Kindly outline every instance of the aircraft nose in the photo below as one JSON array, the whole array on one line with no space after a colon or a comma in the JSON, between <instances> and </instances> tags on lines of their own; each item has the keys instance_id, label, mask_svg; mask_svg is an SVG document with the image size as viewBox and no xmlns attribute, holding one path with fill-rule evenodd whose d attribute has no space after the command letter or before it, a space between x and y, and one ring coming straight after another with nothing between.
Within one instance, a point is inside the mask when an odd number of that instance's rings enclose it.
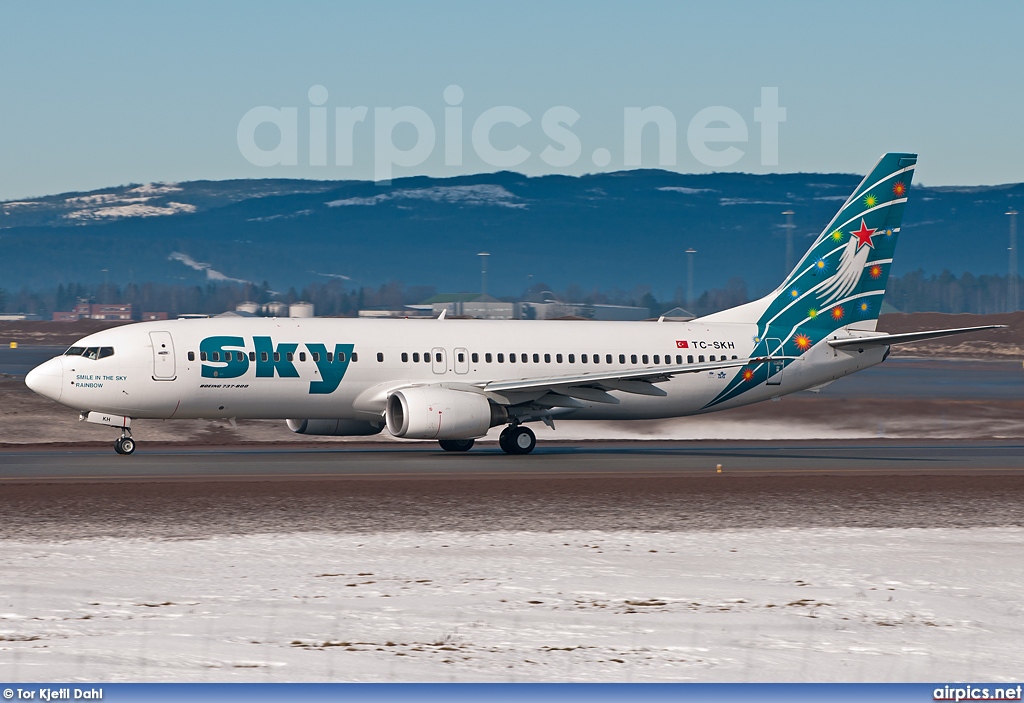
<instances>
[{"instance_id":1,"label":"aircraft nose","mask_svg":"<svg viewBox=\"0 0 1024 703\"><path fill-rule=\"evenodd\" d=\"M60 399L63 389L63 367L62 358L58 357L49 360L31 370L26 376L25 383L30 389L38 394L56 401Z\"/></svg>"}]
</instances>

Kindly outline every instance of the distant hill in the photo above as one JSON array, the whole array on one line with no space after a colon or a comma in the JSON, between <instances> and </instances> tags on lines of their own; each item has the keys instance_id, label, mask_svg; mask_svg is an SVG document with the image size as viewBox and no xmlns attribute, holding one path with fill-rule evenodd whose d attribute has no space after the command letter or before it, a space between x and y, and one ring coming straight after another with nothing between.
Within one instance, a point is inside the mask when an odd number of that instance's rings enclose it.
<instances>
[{"instance_id":1,"label":"distant hill","mask_svg":"<svg viewBox=\"0 0 1024 703\"><path fill-rule=\"evenodd\" d=\"M517 293L527 287L527 275L561 289L575 282L584 289L647 286L670 293L685 283L685 248L697 248L695 289L722 287L731 276L745 277L752 295L768 290L782 278L784 265L784 210L793 209L798 257L858 183L859 176L839 174L738 175L734 174L688 175L656 170L639 170L579 177L551 176L531 178L508 172L443 179L420 177L396 180L389 186L350 181L246 180L135 185L0 203L0 286L12 291L24 286L44 288L67 282L102 283L105 269L111 283L141 282L174 283L232 279L269 282L276 290L346 276L355 287L393 280L445 290L476 290L479 284L478 251L489 251L489 293ZM1024 204L1024 184L984 187L913 188L893 274L913 270L994 273L1006 272L1008 206Z\"/></svg>"}]
</instances>

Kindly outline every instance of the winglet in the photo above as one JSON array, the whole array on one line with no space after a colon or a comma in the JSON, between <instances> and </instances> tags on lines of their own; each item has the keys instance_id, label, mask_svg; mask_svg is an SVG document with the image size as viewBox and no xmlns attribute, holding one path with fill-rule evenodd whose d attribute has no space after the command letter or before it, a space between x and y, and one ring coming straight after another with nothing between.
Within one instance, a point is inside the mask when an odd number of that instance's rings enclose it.
<instances>
[{"instance_id":1,"label":"winglet","mask_svg":"<svg viewBox=\"0 0 1024 703\"><path fill-rule=\"evenodd\" d=\"M447 309L447 308L443 309L436 319L441 320L445 319L446 315Z\"/></svg>"}]
</instances>

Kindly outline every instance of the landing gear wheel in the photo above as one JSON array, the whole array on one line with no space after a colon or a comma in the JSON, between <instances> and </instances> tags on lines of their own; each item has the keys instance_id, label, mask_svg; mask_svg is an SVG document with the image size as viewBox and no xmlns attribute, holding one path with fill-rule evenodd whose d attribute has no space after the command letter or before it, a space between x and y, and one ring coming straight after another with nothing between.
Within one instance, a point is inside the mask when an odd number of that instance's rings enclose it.
<instances>
[{"instance_id":1,"label":"landing gear wheel","mask_svg":"<svg viewBox=\"0 0 1024 703\"><path fill-rule=\"evenodd\" d=\"M515 428L513 426L509 426L502 430L499 436L499 446L505 453L510 454L514 453L510 444L510 437Z\"/></svg>"},{"instance_id":2,"label":"landing gear wheel","mask_svg":"<svg viewBox=\"0 0 1024 703\"><path fill-rule=\"evenodd\" d=\"M504 429L499 438L499 444L506 453L514 455L519 455L531 453L536 445L536 437L532 430L526 427L520 426L515 426Z\"/></svg>"},{"instance_id":3,"label":"landing gear wheel","mask_svg":"<svg viewBox=\"0 0 1024 703\"><path fill-rule=\"evenodd\" d=\"M453 452L464 452L469 451L475 444L475 439L457 439L455 440L439 440L439 445L443 450Z\"/></svg>"},{"instance_id":4,"label":"landing gear wheel","mask_svg":"<svg viewBox=\"0 0 1024 703\"><path fill-rule=\"evenodd\" d=\"M135 451L136 445L134 441L131 437L126 435L117 439L114 444L114 449L116 453L123 455L130 455Z\"/></svg>"}]
</instances>

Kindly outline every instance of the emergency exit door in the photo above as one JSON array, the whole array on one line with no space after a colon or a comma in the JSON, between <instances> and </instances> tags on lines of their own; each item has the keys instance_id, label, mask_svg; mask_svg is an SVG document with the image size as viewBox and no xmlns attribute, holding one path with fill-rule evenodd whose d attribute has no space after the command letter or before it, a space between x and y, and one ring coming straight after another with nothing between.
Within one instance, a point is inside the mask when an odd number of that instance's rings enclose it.
<instances>
[{"instance_id":1,"label":"emergency exit door","mask_svg":"<svg viewBox=\"0 0 1024 703\"><path fill-rule=\"evenodd\" d=\"M150 332L153 351L153 380L172 380L176 379L175 358L172 339L170 333L165 331Z\"/></svg>"}]
</instances>

